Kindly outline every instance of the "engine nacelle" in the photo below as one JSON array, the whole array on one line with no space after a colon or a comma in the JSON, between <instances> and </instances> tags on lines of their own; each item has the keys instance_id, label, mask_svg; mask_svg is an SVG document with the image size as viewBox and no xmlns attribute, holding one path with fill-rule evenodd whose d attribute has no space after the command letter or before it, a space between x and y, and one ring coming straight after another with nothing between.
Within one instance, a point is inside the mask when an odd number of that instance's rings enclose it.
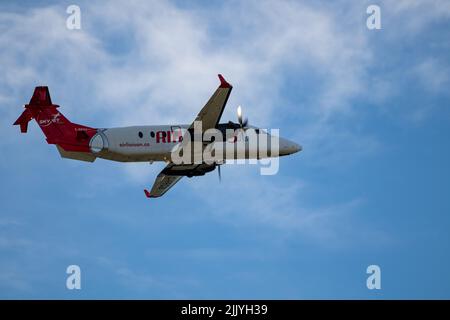
<instances>
[{"instance_id":1,"label":"engine nacelle","mask_svg":"<svg viewBox=\"0 0 450 320\"><path fill-rule=\"evenodd\" d=\"M173 176L186 176L190 177L195 176L202 176L209 172L214 170L216 168L216 164L208 164L204 163L202 164L196 164L180 166L170 167L163 170L162 173L166 175Z\"/></svg>"}]
</instances>

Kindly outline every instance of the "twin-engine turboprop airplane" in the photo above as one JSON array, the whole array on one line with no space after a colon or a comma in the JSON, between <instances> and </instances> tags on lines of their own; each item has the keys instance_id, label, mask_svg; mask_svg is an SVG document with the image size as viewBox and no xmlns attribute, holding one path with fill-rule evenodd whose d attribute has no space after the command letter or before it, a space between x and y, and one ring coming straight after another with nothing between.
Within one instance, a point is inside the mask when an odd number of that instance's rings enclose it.
<instances>
[{"instance_id":1,"label":"twin-engine turboprop airplane","mask_svg":"<svg viewBox=\"0 0 450 320\"><path fill-rule=\"evenodd\" d=\"M123 162L143 162L164 161L168 164L157 176L151 191L144 190L147 197L160 197L165 193L184 176L199 176L218 168L220 177L220 166L228 159L259 159L287 155L300 151L301 146L286 139L272 136L265 131L249 125L247 120L243 120L241 107L238 107L238 123L219 123L222 114L232 89L231 85L219 73L220 85L198 115L192 125L171 125L137 126L103 129L98 129L72 123L57 110L59 106L52 103L47 86L36 87L29 104L25 105L25 110L13 125L20 125L22 134L27 132L28 122L34 118L45 135L48 143L55 145L63 158L92 162L97 158Z\"/></svg>"}]
</instances>

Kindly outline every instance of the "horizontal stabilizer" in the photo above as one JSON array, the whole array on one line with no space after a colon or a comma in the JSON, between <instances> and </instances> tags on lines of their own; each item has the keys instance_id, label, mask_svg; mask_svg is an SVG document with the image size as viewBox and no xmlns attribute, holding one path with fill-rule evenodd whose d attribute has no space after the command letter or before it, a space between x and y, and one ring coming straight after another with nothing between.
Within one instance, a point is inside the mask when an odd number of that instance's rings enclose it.
<instances>
[{"instance_id":1,"label":"horizontal stabilizer","mask_svg":"<svg viewBox=\"0 0 450 320\"><path fill-rule=\"evenodd\" d=\"M28 123L32 118L32 112L28 109L26 109L14 123L13 125L20 125L20 128L22 133L27 133Z\"/></svg>"},{"instance_id":2,"label":"horizontal stabilizer","mask_svg":"<svg viewBox=\"0 0 450 320\"><path fill-rule=\"evenodd\" d=\"M46 86L40 86L35 88L33 95L29 103L30 106L48 106L52 105L52 103L48 87Z\"/></svg>"},{"instance_id":3,"label":"horizontal stabilizer","mask_svg":"<svg viewBox=\"0 0 450 320\"><path fill-rule=\"evenodd\" d=\"M93 154L85 152L78 152L68 151L64 150L61 146L57 145L57 148L62 158L77 160L88 162L93 162L97 159L96 158Z\"/></svg>"}]
</instances>

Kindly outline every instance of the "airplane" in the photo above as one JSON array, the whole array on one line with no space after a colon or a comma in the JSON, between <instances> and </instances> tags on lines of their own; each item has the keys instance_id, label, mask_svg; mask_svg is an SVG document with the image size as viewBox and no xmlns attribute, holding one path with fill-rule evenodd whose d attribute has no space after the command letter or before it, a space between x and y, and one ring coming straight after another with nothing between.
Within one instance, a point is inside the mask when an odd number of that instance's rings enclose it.
<instances>
[{"instance_id":1,"label":"airplane","mask_svg":"<svg viewBox=\"0 0 450 320\"><path fill-rule=\"evenodd\" d=\"M55 144L62 158L91 162L98 158L122 162L145 162L164 161L167 165L157 176L151 190L144 189L145 195L149 198L161 197L183 177L201 176L218 168L219 179L221 178L220 167L229 159L259 159L289 155L302 150L300 145L287 139L279 137L274 137L264 130L248 125L248 120L243 118L241 106L237 108L238 122L219 123L221 117L232 89L231 85L219 74L220 85L198 114L193 123L189 125L179 124L134 126L111 128L94 128L74 123L70 121L56 109L60 107L52 103L48 87L44 86L36 87L29 104L23 105L25 109L13 125L19 125L22 133L26 133L29 121L35 120L45 135L48 144ZM197 161L176 162L173 155L176 150L181 156L186 149L186 155L193 155L195 160L195 151L186 148L189 143L194 144L199 141L200 153L209 148L213 157L214 150L221 150L220 156L201 159ZM270 140L265 144L260 143L250 144L247 132L253 132ZM213 134L209 140L204 138L209 130L215 130L219 133L218 138ZM226 148L236 151L242 152L224 152ZM277 138L277 143L270 143L272 138ZM200 125L200 136L196 131Z\"/></svg>"}]
</instances>

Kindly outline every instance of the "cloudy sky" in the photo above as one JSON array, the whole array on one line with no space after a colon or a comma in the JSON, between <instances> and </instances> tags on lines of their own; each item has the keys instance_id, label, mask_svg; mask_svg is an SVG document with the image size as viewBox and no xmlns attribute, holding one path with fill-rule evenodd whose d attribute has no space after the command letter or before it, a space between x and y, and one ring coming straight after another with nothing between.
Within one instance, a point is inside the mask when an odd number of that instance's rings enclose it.
<instances>
[{"instance_id":1,"label":"cloudy sky","mask_svg":"<svg viewBox=\"0 0 450 320\"><path fill-rule=\"evenodd\" d=\"M450 148L450 2L445 0L335 1L126 1L29 1L0 3L0 187L0 298L211 298L450 298ZM13 124L37 85L49 85L53 102L62 106L60 110L70 120L97 128L139 124L190 123L218 85L217 73L222 73L234 87L222 120L236 120L236 107L241 104L252 125L280 129L280 134L303 145L303 152L281 159L278 175L261 177L258 165L222 167L222 183L218 183L217 172L181 181L162 198L148 200L142 190L151 186L163 163L122 164L99 160L91 164L60 158L55 146L49 145L34 122L25 136ZM79 264L82 274L82 290L66 290L66 266ZM373 264L381 266L382 290L366 289L366 267ZM71 3L81 7L81 30L66 29L67 8ZM373 3L381 7L381 30L368 30L366 8Z\"/></svg>"}]
</instances>

